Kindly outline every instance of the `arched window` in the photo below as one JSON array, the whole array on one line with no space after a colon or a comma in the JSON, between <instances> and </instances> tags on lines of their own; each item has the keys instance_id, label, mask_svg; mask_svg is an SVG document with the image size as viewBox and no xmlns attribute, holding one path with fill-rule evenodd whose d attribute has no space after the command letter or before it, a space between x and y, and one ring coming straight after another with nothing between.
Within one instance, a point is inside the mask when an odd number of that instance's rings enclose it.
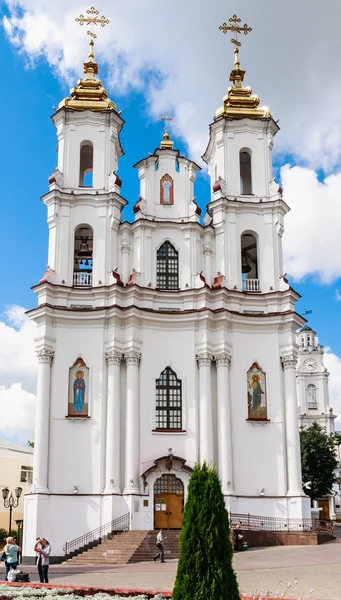
<instances>
[{"instance_id":1,"label":"arched window","mask_svg":"<svg viewBox=\"0 0 341 600\"><path fill-rule=\"evenodd\" d=\"M160 203L166 205L172 205L174 202L174 186L173 179L166 173L160 180Z\"/></svg>"},{"instance_id":2,"label":"arched window","mask_svg":"<svg viewBox=\"0 0 341 600\"><path fill-rule=\"evenodd\" d=\"M75 230L74 251L74 262L73 285L80 286L92 286L93 256L93 229L88 225L81 225Z\"/></svg>"},{"instance_id":3,"label":"arched window","mask_svg":"<svg viewBox=\"0 0 341 600\"><path fill-rule=\"evenodd\" d=\"M260 283L258 277L258 263L257 240L255 236L251 233L244 233L241 237L241 260L242 272L243 290L250 292L260 292Z\"/></svg>"},{"instance_id":4,"label":"arched window","mask_svg":"<svg viewBox=\"0 0 341 600\"><path fill-rule=\"evenodd\" d=\"M252 195L252 181L251 160L251 156L248 150L241 150L239 154L240 174L240 193L243 195Z\"/></svg>"},{"instance_id":5,"label":"arched window","mask_svg":"<svg viewBox=\"0 0 341 600\"><path fill-rule=\"evenodd\" d=\"M80 168L79 187L93 187L93 144L87 141L82 143L80 150Z\"/></svg>"},{"instance_id":6,"label":"arched window","mask_svg":"<svg viewBox=\"0 0 341 600\"><path fill-rule=\"evenodd\" d=\"M307 387L307 405L308 409L317 409L317 390L315 385L310 383Z\"/></svg>"},{"instance_id":7,"label":"arched window","mask_svg":"<svg viewBox=\"0 0 341 600\"><path fill-rule=\"evenodd\" d=\"M156 381L156 429L166 430L171 429L182 430L182 384L174 372L170 367L167 367Z\"/></svg>"},{"instance_id":8,"label":"arched window","mask_svg":"<svg viewBox=\"0 0 341 600\"><path fill-rule=\"evenodd\" d=\"M304 347L304 336L301 336L301 346Z\"/></svg>"},{"instance_id":9,"label":"arched window","mask_svg":"<svg viewBox=\"0 0 341 600\"><path fill-rule=\"evenodd\" d=\"M158 289L175 290L179 288L178 277L178 252L169 241L163 243L157 252L157 281L156 285Z\"/></svg>"}]
</instances>

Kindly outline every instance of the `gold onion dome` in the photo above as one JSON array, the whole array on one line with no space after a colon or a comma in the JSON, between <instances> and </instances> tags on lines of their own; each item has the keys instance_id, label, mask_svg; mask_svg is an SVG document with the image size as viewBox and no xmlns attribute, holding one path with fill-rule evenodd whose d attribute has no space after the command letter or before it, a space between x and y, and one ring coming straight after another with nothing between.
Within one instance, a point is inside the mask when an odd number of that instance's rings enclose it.
<instances>
[{"instance_id":1,"label":"gold onion dome","mask_svg":"<svg viewBox=\"0 0 341 600\"><path fill-rule=\"evenodd\" d=\"M258 119L272 117L268 107L259 107L260 100L256 94L252 94L252 90L250 86L245 87L242 85L244 79L245 71L240 68L239 55L239 51L237 46L234 51L234 66L230 74L230 80L234 84L228 88L228 94L223 98L224 103L222 107L217 110L215 117L217 118L224 116L236 119L241 118L245 118Z\"/></svg>"},{"instance_id":2,"label":"gold onion dome","mask_svg":"<svg viewBox=\"0 0 341 600\"><path fill-rule=\"evenodd\" d=\"M117 110L117 106L108 97L108 92L103 86L101 80L94 78L98 73L98 65L95 60L93 46L94 48L94 41L91 37L88 61L84 63L84 69L85 79L78 79L77 86L70 89L71 98L67 97L59 104L59 108L63 107L75 110L90 110L94 111L113 110Z\"/></svg>"},{"instance_id":3,"label":"gold onion dome","mask_svg":"<svg viewBox=\"0 0 341 600\"><path fill-rule=\"evenodd\" d=\"M173 149L174 143L170 138L169 132L167 131L165 131L160 145L161 149Z\"/></svg>"}]
</instances>

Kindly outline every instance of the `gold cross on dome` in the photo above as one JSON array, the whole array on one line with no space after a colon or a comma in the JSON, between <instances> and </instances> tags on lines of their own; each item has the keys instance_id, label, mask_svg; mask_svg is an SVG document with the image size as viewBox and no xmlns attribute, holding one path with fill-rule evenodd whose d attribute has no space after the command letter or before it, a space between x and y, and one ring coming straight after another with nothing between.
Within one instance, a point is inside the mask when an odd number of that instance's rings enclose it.
<instances>
[{"instance_id":1,"label":"gold cross on dome","mask_svg":"<svg viewBox=\"0 0 341 600\"><path fill-rule=\"evenodd\" d=\"M174 117L169 117L169 116L168 112L165 112L163 117L160 116L158 119L159 121L163 121L164 123L164 133L166 136L169 132L169 127L168 123L176 121Z\"/></svg>"},{"instance_id":2,"label":"gold cross on dome","mask_svg":"<svg viewBox=\"0 0 341 600\"><path fill-rule=\"evenodd\" d=\"M89 25L99 25L105 27L110 21L104 16L98 17L99 11L92 7L86 11L86 16L82 14L75 19L82 27L84 24ZM88 30L87 34L96 39L97 35Z\"/></svg>"},{"instance_id":3,"label":"gold cross on dome","mask_svg":"<svg viewBox=\"0 0 341 600\"><path fill-rule=\"evenodd\" d=\"M246 35L253 30L246 23L242 26L240 25L241 21L235 13L229 20L230 26L225 22L219 26L219 30L223 31L224 34L228 33L228 31L232 31L230 32L235 35L231 38L231 43L238 47L242 44L238 40L238 34L244 33Z\"/></svg>"}]
</instances>

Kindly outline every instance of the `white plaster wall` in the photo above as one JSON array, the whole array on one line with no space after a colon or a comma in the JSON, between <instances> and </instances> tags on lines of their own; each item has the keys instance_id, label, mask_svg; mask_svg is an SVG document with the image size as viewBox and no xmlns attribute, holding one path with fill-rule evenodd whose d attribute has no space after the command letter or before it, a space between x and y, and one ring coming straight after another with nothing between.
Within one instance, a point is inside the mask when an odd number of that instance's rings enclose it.
<instances>
[{"instance_id":1,"label":"white plaster wall","mask_svg":"<svg viewBox=\"0 0 341 600\"><path fill-rule=\"evenodd\" d=\"M242 332L233 331L233 338L230 385L233 458L234 490L237 495L259 496L259 490L265 487L265 496L286 495L286 462L284 440L283 389L278 336L276 332L270 333L265 330L261 332L248 331ZM247 390L246 373L255 360L267 374L266 382L267 386L268 412L269 423L257 423L247 422Z\"/></svg>"}]
</instances>

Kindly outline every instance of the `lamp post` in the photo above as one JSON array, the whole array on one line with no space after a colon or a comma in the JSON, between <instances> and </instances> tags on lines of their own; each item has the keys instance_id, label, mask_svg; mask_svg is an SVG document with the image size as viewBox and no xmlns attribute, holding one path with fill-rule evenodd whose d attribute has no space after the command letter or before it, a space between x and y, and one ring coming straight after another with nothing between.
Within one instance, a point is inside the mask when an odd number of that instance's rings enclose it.
<instances>
[{"instance_id":1,"label":"lamp post","mask_svg":"<svg viewBox=\"0 0 341 600\"><path fill-rule=\"evenodd\" d=\"M19 487L15 488L15 499L13 496L12 492L10 493L8 488L7 487L2 490L2 494L4 502L4 506L5 508L9 508L10 512L9 523L9 536L11 535L12 519L12 512L13 508L16 508L19 504L20 497L23 491L21 487Z\"/></svg>"}]
</instances>

